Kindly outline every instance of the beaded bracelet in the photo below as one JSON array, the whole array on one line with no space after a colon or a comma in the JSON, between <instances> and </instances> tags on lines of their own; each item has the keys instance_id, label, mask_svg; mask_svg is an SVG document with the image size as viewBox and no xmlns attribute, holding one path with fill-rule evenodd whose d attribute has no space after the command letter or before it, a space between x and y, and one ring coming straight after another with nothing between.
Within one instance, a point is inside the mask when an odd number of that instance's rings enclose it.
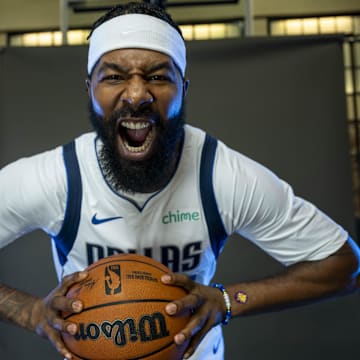
<instances>
[{"instance_id":1,"label":"beaded bracelet","mask_svg":"<svg viewBox=\"0 0 360 360\"><path fill-rule=\"evenodd\" d=\"M215 288L219 289L222 293L224 300L226 309L225 316L222 322L223 325L227 325L232 317L231 309L231 305L230 298L228 293L222 284L218 283L214 283L210 285L214 288Z\"/></svg>"}]
</instances>

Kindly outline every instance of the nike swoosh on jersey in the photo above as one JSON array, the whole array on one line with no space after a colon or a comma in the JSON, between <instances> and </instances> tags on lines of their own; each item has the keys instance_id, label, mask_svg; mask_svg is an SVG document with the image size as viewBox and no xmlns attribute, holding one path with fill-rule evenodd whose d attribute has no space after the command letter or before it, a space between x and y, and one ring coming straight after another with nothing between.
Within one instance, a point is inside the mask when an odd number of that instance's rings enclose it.
<instances>
[{"instance_id":1,"label":"nike swoosh on jersey","mask_svg":"<svg viewBox=\"0 0 360 360\"><path fill-rule=\"evenodd\" d=\"M97 218L97 213L95 213L92 218L91 220L92 224L97 225L104 223L123 218L122 216L111 217L107 218L100 218L102 219Z\"/></svg>"}]
</instances>

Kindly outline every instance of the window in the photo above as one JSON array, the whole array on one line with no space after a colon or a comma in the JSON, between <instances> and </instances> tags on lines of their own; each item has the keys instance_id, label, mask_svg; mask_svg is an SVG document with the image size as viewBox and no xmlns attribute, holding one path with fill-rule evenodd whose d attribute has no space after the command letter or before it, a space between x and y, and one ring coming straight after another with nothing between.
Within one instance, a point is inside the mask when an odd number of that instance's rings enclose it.
<instances>
[{"instance_id":1,"label":"window","mask_svg":"<svg viewBox=\"0 0 360 360\"><path fill-rule=\"evenodd\" d=\"M242 36L243 30L242 21L234 21L236 22L222 23L196 24L184 25L180 26L185 40L201 40L218 39L239 37ZM9 35L9 46L62 46L62 33L59 31L51 31L43 32L35 32ZM68 45L83 45L88 43L87 37L91 29L78 29L76 30L69 30L67 34L67 41Z\"/></svg>"},{"instance_id":2,"label":"window","mask_svg":"<svg viewBox=\"0 0 360 360\"><path fill-rule=\"evenodd\" d=\"M59 31L50 31L48 32L34 32L30 33L14 34L9 36L9 45L12 46L62 46L62 33ZM80 29L78 30L72 30L68 31L67 35L68 39L68 45L82 45L88 42L86 39L90 30Z\"/></svg>"}]
</instances>

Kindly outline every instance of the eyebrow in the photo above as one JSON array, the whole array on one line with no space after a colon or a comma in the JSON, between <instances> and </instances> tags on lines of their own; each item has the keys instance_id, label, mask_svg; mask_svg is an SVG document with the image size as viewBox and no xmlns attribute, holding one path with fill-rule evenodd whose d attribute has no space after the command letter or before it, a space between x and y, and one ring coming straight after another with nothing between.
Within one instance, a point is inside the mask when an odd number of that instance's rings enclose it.
<instances>
[{"instance_id":1,"label":"eyebrow","mask_svg":"<svg viewBox=\"0 0 360 360\"><path fill-rule=\"evenodd\" d=\"M159 63L152 66L147 67L146 70L149 74L150 73L154 72L158 70L166 69L170 71L174 71L174 69L171 65L169 61L164 61L166 62Z\"/></svg>"},{"instance_id":2,"label":"eyebrow","mask_svg":"<svg viewBox=\"0 0 360 360\"><path fill-rule=\"evenodd\" d=\"M124 67L116 63L110 62L103 62L99 68L98 73L100 73L108 69L111 69L115 71L123 73L127 73L130 69L128 67ZM173 72L174 70L169 61L164 61L164 62L153 65L151 65L145 68L146 73L150 73L155 72L162 69L166 69Z\"/></svg>"},{"instance_id":3,"label":"eyebrow","mask_svg":"<svg viewBox=\"0 0 360 360\"><path fill-rule=\"evenodd\" d=\"M115 71L120 72L126 73L128 70L128 68L118 65L120 64L109 62L103 62L99 68L98 73L100 73L107 69L111 69Z\"/></svg>"}]
</instances>

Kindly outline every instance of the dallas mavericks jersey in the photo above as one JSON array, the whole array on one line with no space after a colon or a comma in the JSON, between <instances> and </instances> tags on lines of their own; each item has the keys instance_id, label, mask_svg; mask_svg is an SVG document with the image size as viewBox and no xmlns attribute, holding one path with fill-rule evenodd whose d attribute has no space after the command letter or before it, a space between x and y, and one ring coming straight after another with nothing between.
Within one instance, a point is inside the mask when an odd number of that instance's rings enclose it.
<instances>
[{"instance_id":1,"label":"dallas mavericks jersey","mask_svg":"<svg viewBox=\"0 0 360 360\"><path fill-rule=\"evenodd\" d=\"M118 253L136 253L154 258L167 266L173 271L186 273L199 283L208 284L214 274L216 259L227 236L218 212L212 186L212 171L217 141L201 131L187 129L181 157L176 172L165 188L138 201L135 196L131 198L125 194L114 192L103 176L97 157L98 139L92 134L84 135L63 148L68 180L68 196L63 226L53 243L54 256L59 277L84 268L100 258Z\"/></svg>"},{"instance_id":2,"label":"dallas mavericks jersey","mask_svg":"<svg viewBox=\"0 0 360 360\"><path fill-rule=\"evenodd\" d=\"M56 267L59 277L82 269L100 258L117 253L136 253L149 256L161 262L173 271L186 273L194 280L207 285L214 274L217 256L222 248L226 234L218 212L212 186L212 174L214 158L217 144L216 140L199 131L189 132L187 129L180 161L175 174L165 188L147 197L132 198L113 191L104 178L96 155L99 140L92 135L86 135L65 146L63 152L67 171L68 187L68 197L63 226L58 235L53 238L53 248ZM208 333L191 359L223 359L224 345L220 326L216 326Z\"/></svg>"}]
</instances>

